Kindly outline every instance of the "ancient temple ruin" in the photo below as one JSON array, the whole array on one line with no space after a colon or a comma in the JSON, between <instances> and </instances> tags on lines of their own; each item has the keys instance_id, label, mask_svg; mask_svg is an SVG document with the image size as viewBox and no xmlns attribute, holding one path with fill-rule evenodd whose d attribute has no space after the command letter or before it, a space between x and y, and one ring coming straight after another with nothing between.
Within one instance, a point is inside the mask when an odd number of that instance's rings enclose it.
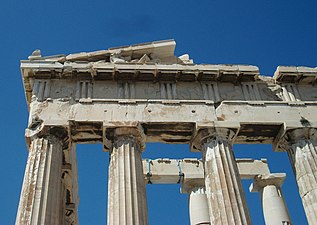
<instances>
[{"instance_id":1,"label":"ancient temple ruin","mask_svg":"<svg viewBox=\"0 0 317 225\"><path fill-rule=\"evenodd\" d=\"M292 224L281 191L281 186L285 177L285 173L270 173L267 160L236 159L232 151L233 144L238 143L272 144L274 151L287 151L293 168L309 225L316 224L317 217L317 68L279 66L273 77L261 76L257 66L197 64L186 54L178 57L174 55L175 41L169 40L114 48L93 52L43 57L38 49L26 60L21 60L21 70L29 113L29 118L26 136L29 152L15 225L38 224L78 225L78 197L76 143L92 143L101 142L110 155L108 186L108 225L148 225L146 183L181 183L183 193L189 194L189 208L191 224L252 224L241 184L241 179L254 179L250 190L261 194L265 221L267 225ZM203 159L164 159L142 160L142 152L146 151L145 142L188 143L191 151L201 152Z\"/></svg>"}]
</instances>

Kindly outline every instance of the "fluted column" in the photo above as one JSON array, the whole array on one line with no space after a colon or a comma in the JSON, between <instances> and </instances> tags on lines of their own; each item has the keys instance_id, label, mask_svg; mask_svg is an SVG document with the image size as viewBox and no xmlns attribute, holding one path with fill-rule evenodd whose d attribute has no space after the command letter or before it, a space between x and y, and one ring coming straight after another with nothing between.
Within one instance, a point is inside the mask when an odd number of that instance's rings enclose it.
<instances>
[{"instance_id":1,"label":"fluted column","mask_svg":"<svg viewBox=\"0 0 317 225\"><path fill-rule=\"evenodd\" d=\"M298 129L291 132L287 135L286 140L288 143L288 152L289 156L294 172L302 201L309 225L316 224L317 218L317 129Z\"/></svg>"},{"instance_id":2,"label":"fluted column","mask_svg":"<svg viewBox=\"0 0 317 225\"><path fill-rule=\"evenodd\" d=\"M33 139L30 146L21 194L20 199L16 221L16 225L41 225L46 224L55 225L59 225L63 224L63 212L61 192L62 186L62 181L61 177L62 173L62 165L63 157L62 142L58 139L52 136L47 137Z\"/></svg>"},{"instance_id":3,"label":"fluted column","mask_svg":"<svg viewBox=\"0 0 317 225\"><path fill-rule=\"evenodd\" d=\"M205 188L203 187L198 187L194 188L189 189L189 203L190 223L192 225L206 225L210 224L210 220L209 213L207 197L205 192Z\"/></svg>"},{"instance_id":4,"label":"fluted column","mask_svg":"<svg viewBox=\"0 0 317 225\"><path fill-rule=\"evenodd\" d=\"M264 217L266 225L273 225L280 224L291 225L291 221L284 199L282 194L281 185L283 184L286 174L277 174L259 175L254 178L254 182L251 184L250 189L251 192L260 192L261 198Z\"/></svg>"},{"instance_id":5,"label":"fluted column","mask_svg":"<svg viewBox=\"0 0 317 225\"><path fill-rule=\"evenodd\" d=\"M108 188L108 225L147 225L148 223L147 205L145 185L140 145L136 137L127 135L121 135L114 138L111 154L109 169Z\"/></svg>"},{"instance_id":6,"label":"fluted column","mask_svg":"<svg viewBox=\"0 0 317 225\"><path fill-rule=\"evenodd\" d=\"M234 134L230 129L224 129L221 133L217 133L213 136L208 138L202 146L203 155L205 170L205 181L206 191L209 207L209 212L211 224L221 225L242 224L251 224L251 221L246 202L237 166L230 141Z\"/></svg>"}]
</instances>

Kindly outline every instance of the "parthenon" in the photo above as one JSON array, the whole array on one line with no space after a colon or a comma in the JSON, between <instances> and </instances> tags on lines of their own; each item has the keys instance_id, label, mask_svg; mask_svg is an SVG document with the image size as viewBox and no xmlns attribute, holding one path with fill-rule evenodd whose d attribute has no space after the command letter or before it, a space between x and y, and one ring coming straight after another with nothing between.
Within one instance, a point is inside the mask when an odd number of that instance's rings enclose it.
<instances>
[{"instance_id":1,"label":"parthenon","mask_svg":"<svg viewBox=\"0 0 317 225\"><path fill-rule=\"evenodd\" d=\"M21 71L29 113L28 126L25 133L29 152L15 225L38 224L78 225L78 189L76 143L102 143L105 151L109 151L110 157L108 184L108 225L148 225L146 184L159 184L180 183L182 194L189 194L190 224L252 224L240 179L253 179L250 191L260 193L266 225L292 224L281 190L286 175L283 171L271 174L267 160L236 158L232 150L233 144L249 143L256 144L272 144L273 151L287 151L296 179L299 192L309 225L317 223L317 68L289 66L279 66L272 77L261 75L258 67L247 65L229 65L195 64L188 54L177 57L174 53L176 44L174 40L165 40L104 50L66 55L42 56L38 49L27 60L21 60ZM146 142L156 142L176 144L181 143L189 144L191 152L201 152L201 159L190 158L178 159L142 159L142 152L146 150Z\"/></svg>"}]
</instances>

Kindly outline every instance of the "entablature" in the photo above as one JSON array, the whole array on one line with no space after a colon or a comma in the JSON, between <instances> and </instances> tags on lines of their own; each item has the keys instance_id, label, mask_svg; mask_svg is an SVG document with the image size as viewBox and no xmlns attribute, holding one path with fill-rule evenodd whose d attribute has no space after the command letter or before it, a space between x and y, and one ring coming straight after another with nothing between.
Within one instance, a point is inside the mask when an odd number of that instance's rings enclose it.
<instances>
[{"instance_id":1,"label":"entablature","mask_svg":"<svg viewBox=\"0 0 317 225\"><path fill-rule=\"evenodd\" d=\"M310 126L316 127L317 103L317 87L316 82L317 68L299 67L278 67L273 77L260 75L258 67L245 65L226 65L194 64L187 54L179 57L174 56L175 41L169 40L109 49L88 53L42 57L39 51L35 51L27 60L21 61L21 67L26 96L30 110L29 127L36 121L42 121L47 126L61 126L69 128L73 140L77 142L88 142L103 141L105 128L110 124L133 122L140 123L148 142L189 143L200 124L225 124L228 129L233 123L237 133L234 143L272 143L284 127L298 128Z\"/></svg>"}]
</instances>

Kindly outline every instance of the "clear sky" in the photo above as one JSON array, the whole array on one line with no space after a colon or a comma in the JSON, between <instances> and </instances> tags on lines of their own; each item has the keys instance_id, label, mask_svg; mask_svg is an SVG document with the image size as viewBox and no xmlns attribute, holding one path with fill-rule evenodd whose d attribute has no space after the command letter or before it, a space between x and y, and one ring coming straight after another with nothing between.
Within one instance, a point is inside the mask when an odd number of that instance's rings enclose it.
<instances>
[{"instance_id":1,"label":"clear sky","mask_svg":"<svg viewBox=\"0 0 317 225\"><path fill-rule=\"evenodd\" d=\"M262 74L271 76L278 65L297 65L317 67L317 0L298 1L290 0L249 0L231 1L225 0L175 1L108 1L102 0L88 1L78 0L58 1L34 0L29 1L2 0L0 6L0 58L1 72L0 79L2 100L0 106L2 130L0 129L1 138L0 147L2 154L0 158L0 225L14 224L27 155L24 133L27 123L27 109L18 61L26 58L35 49L42 49L42 55L64 54L105 49L112 47L172 38L177 41L176 55L189 53L196 63L225 64L249 64L259 66ZM108 153L103 152L100 145L79 145L78 150L80 193L81 203L79 209L81 225L93 225L106 224ZM179 193L179 185L152 185L147 187L149 211L149 220L151 225L168 224L189 224L187 201L187 196ZM236 157L267 158L272 172L287 172L287 178L283 187L283 192L294 224L302 225L307 223L287 155L283 153L274 153L269 146L235 146ZM172 158L199 157L201 155L190 153L187 145L176 146L157 144L148 144L143 156L147 158L167 157ZM264 224L259 195L255 193L248 193L249 180L243 183L254 224Z\"/></svg>"}]
</instances>

